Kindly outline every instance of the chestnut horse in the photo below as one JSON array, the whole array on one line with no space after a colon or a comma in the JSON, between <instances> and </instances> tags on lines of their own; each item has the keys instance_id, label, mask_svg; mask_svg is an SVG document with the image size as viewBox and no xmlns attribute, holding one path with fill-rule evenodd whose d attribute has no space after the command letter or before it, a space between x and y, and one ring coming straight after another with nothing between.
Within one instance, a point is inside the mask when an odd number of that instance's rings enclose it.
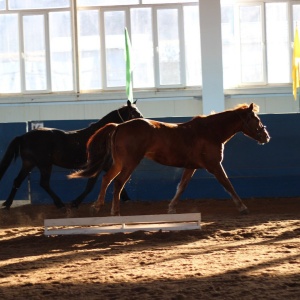
<instances>
[{"instance_id":1,"label":"chestnut horse","mask_svg":"<svg viewBox=\"0 0 300 300\"><path fill-rule=\"evenodd\" d=\"M92 136L87 145L88 159L86 168L70 175L71 178L80 177L90 177L97 176L104 166L99 162L99 157L112 154L113 162L112 166L103 177L100 194L93 207L98 211L104 203L105 196L108 185L114 180L114 193L111 214L117 216L120 212L119 205L120 193L133 171L144 157L164 165L184 168L183 174L175 195L169 205L168 213L175 213L177 204L180 197L197 168L203 168L215 176L220 183L231 196L240 213L248 213L248 209L237 194L229 180L222 166L224 144L240 131L262 144L269 142L270 138L269 134L257 115L258 106L253 103L249 105L240 105L234 109L207 116L197 116L185 123L173 124L144 119L131 120L122 124L109 124L99 130ZM106 154L104 150L103 144L106 144Z\"/></svg>"},{"instance_id":2,"label":"chestnut horse","mask_svg":"<svg viewBox=\"0 0 300 300\"><path fill-rule=\"evenodd\" d=\"M0 164L0 181L13 159L16 159L20 154L22 161L22 166L19 173L15 179L10 193L7 199L2 205L9 210L18 189L24 180L34 167L38 168L40 172L40 185L50 196L58 209L65 206L59 197L51 188L49 183L53 164L67 169L76 169L81 168L85 165L87 158L86 149L86 145L89 139L98 129L107 124L112 122L119 123L133 119L143 117L134 103L128 101L127 104L111 112L98 121L83 129L71 131L67 131L51 128L40 128L26 133L13 139L8 147ZM77 207L92 189L97 180L97 176L89 179L84 190L71 204L72 207ZM99 155L96 159L102 162L102 168L105 172L110 168L112 161L109 155L106 156L104 161ZM125 190L122 190L122 198L128 200L129 198Z\"/></svg>"}]
</instances>

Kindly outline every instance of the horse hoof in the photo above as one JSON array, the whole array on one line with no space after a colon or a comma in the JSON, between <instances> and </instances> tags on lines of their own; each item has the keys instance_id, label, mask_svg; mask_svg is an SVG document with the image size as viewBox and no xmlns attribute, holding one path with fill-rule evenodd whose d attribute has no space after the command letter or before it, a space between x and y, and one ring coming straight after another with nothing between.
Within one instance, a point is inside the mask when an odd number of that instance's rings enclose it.
<instances>
[{"instance_id":1,"label":"horse hoof","mask_svg":"<svg viewBox=\"0 0 300 300\"><path fill-rule=\"evenodd\" d=\"M5 210L9 211L10 210L10 206L8 205L4 205L4 203L2 209Z\"/></svg>"},{"instance_id":2,"label":"horse hoof","mask_svg":"<svg viewBox=\"0 0 300 300\"><path fill-rule=\"evenodd\" d=\"M74 216L74 212L70 206L67 206L66 208L66 212L65 213L68 218L70 218Z\"/></svg>"},{"instance_id":3,"label":"horse hoof","mask_svg":"<svg viewBox=\"0 0 300 300\"><path fill-rule=\"evenodd\" d=\"M71 203L70 207L73 208L74 208L78 209L79 205L75 202L71 202Z\"/></svg>"},{"instance_id":4,"label":"horse hoof","mask_svg":"<svg viewBox=\"0 0 300 300\"><path fill-rule=\"evenodd\" d=\"M68 208L64 206L58 208L60 212L61 212L65 214L69 213L68 212Z\"/></svg>"},{"instance_id":5,"label":"horse hoof","mask_svg":"<svg viewBox=\"0 0 300 300\"><path fill-rule=\"evenodd\" d=\"M169 207L168 212L168 214L176 214L176 209L172 208L171 210Z\"/></svg>"},{"instance_id":6,"label":"horse hoof","mask_svg":"<svg viewBox=\"0 0 300 300\"><path fill-rule=\"evenodd\" d=\"M241 216L242 215L248 215L249 213L249 212L248 208L246 208L240 211Z\"/></svg>"},{"instance_id":7,"label":"horse hoof","mask_svg":"<svg viewBox=\"0 0 300 300\"><path fill-rule=\"evenodd\" d=\"M120 216L120 212L111 212L111 216Z\"/></svg>"},{"instance_id":8,"label":"horse hoof","mask_svg":"<svg viewBox=\"0 0 300 300\"><path fill-rule=\"evenodd\" d=\"M93 204L90 208L90 212L91 216L96 216L100 209L101 208L99 208L94 205Z\"/></svg>"}]
</instances>

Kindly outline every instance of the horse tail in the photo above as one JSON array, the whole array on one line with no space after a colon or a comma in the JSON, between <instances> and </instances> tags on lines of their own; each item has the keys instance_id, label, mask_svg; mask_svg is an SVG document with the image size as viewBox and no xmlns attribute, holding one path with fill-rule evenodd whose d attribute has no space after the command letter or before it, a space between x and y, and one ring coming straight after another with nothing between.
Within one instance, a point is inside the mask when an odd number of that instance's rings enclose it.
<instances>
[{"instance_id":1,"label":"horse tail","mask_svg":"<svg viewBox=\"0 0 300 300\"><path fill-rule=\"evenodd\" d=\"M75 172L69 175L68 174L68 178L77 178L88 177L88 178L97 176L103 169L108 160L111 160L111 137L117 126L118 125L114 123L110 123L103 127L98 130L89 140L87 144L87 162L83 169Z\"/></svg>"},{"instance_id":2,"label":"horse tail","mask_svg":"<svg viewBox=\"0 0 300 300\"><path fill-rule=\"evenodd\" d=\"M9 145L0 163L0 180L1 180L6 171L13 160L15 161L19 155L20 151L20 148L21 136L14 138Z\"/></svg>"}]
</instances>

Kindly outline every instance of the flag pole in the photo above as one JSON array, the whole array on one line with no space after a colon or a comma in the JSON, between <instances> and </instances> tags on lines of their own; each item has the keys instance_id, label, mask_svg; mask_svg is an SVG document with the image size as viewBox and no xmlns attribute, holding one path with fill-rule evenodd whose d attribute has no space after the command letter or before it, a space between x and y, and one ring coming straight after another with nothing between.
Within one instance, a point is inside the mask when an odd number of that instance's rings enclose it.
<instances>
[{"instance_id":1,"label":"flag pole","mask_svg":"<svg viewBox=\"0 0 300 300\"><path fill-rule=\"evenodd\" d=\"M125 29L125 54L126 72L126 90L127 98L132 104L133 102L133 93L132 76L131 57L131 44L128 32L126 26Z\"/></svg>"}]
</instances>

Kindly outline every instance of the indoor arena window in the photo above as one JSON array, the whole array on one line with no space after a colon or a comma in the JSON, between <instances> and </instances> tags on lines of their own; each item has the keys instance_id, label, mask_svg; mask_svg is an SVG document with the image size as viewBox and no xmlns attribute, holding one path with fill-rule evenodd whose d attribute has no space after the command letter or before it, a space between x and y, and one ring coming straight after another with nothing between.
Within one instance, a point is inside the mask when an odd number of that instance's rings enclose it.
<instances>
[{"instance_id":1,"label":"indoor arena window","mask_svg":"<svg viewBox=\"0 0 300 300\"><path fill-rule=\"evenodd\" d=\"M222 26L223 60L223 69L224 87L249 86L275 84L286 84L291 82L291 66L292 44L295 28L291 28L292 20L297 20L295 12L299 4L289 1L284 1L280 2L274 1L261 2L247 1L243 3L221 0Z\"/></svg>"},{"instance_id":2,"label":"indoor arena window","mask_svg":"<svg viewBox=\"0 0 300 300\"><path fill-rule=\"evenodd\" d=\"M124 51L125 47L124 28L127 27L132 44L133 88L138 89L149 90L193 88L199 88L202 84L199 10L198 1L178 0L76 0L77 8L72 0L0 0L0 73L1 79L0 94L81 92L124 91L125 83L125 60ZM246 1L221 0L223 75L225 88L245 86L250 88L259 85L286 85L291 83L292 45L296 24L300 24L300 1L278 1L272 0Z\"/></svg>"}]
</instances>

